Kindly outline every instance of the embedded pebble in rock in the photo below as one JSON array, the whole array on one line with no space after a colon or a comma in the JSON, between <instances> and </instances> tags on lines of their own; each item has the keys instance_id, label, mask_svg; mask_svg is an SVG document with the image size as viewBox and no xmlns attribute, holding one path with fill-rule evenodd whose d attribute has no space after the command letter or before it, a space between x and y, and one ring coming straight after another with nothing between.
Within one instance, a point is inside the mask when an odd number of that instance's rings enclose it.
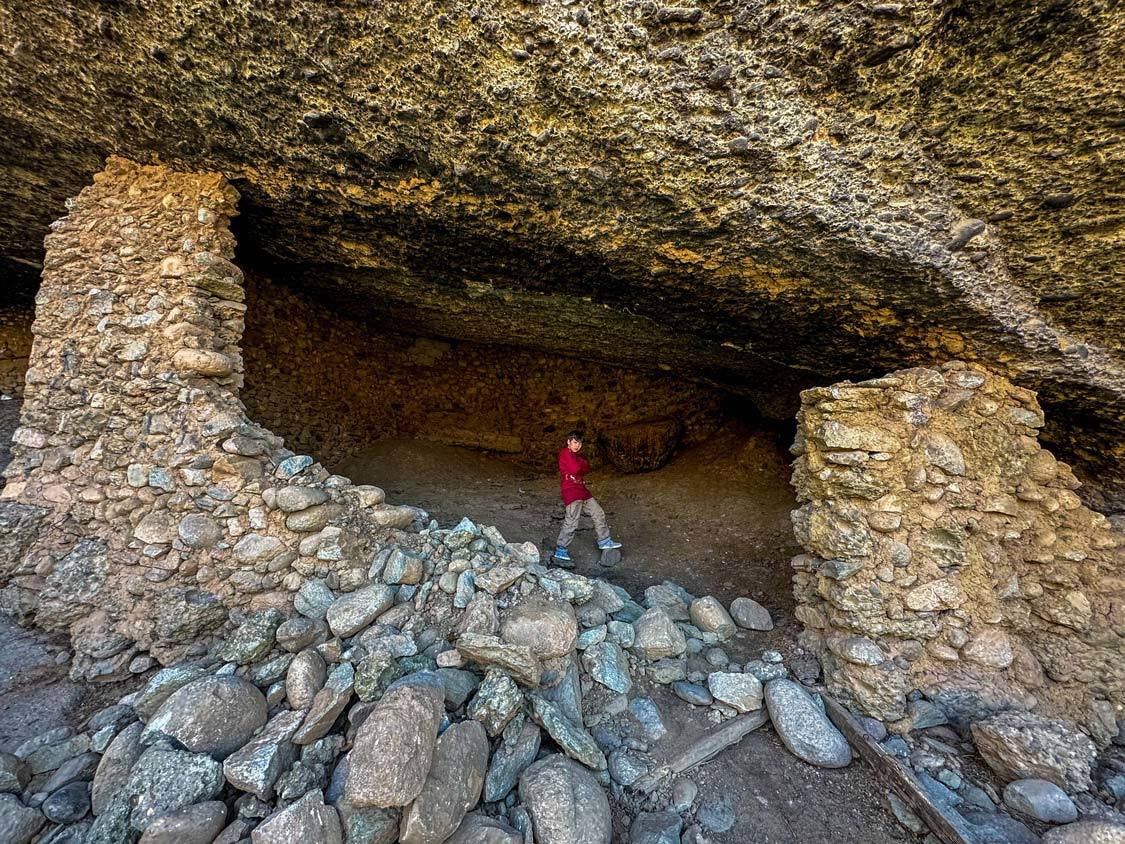
<instances>
[{"instance_id":1,"label":"embedded pebble in rock","mask_svg":"<svg viewBox=\"0 0 1125 844\"><path fill-rule=\"evenodd\" d=\"M329 500L329 494L323 490L312 487L292 485L280 488L277 492L274 500L276 508L288 513L298 512L323 503Z\"/></svg>"},{"instance_id":2,"label":"embedded pebble in rock","mask_svg":"<svg viewBox=\"0 0 1125 844\"><path fill-rule=\"evenodd\" d=\"M124 728L110 744L98 765L92 784L91 795L92 808L95 815L101 815L112 796L120 790L128 780L130 770L143 751L140 741L145 725L140 722L135 722Z\"/></svg>"},{"instance_id":3,"label":"embedded pebble in rock","mask_svg":"<svg viewBox=\"0 0 1125 844\"><path fill-rule=\"evenodd\" d=\"M290 710L281 712L268 722L264 730L224 761L223 770L226 780L240 791L255 794L259 799L267 801L273 798L274 785L279 777L297 759L297 749L291 740L304 717L304 712Z\"/></svg>"},{"instance_id":4,"label":"embedded pebble in rock","mask_svg":"<svg viewBox=\"0 0 1125 844\"><path fill-rule=\"evenodd\" d=\"M237 676L214 676L195 681L180 689L165 701L153 716L145 729L145 737L163 734L173 738L189 751L208 754L220 761L245 744L256 731L266 724L267 706L264 695L251 683Z\"/></svg>"},{"instance_id":5,"label":"embedded pebble in rock","mask_svg":"<svg viewBox=\"0 0 1125 844\"><path fill-rule=\"evenodd\" d=\"M489 745L483 726L477 721L470 720L451 725L438 739L434 752L430 769L421 792L403 813L400 838L401 844L440 844L457 829L467 812L475 806L480 798L488 763Z\"/></svg>"},{"instance_id":6,"label":"embedded pebble in rock","mask_svg":"<svg viewBox=\"0 0 1125 844\"><path fill-rule=\"evenodd\" d=\"M515 683L505 672L495 669L489 669L467 710L468 716L479 721L484 725L490 736L497 736L515 716L523 702L523 697Z\"/></svg>"},{"instance_id":7,"label":"embedded pebble in rock","mask_svg":"<svg viewBox=\"0 0 1125 844\"><path fill-rule=\"evenodd\" d=\"M735 598L730 607L730 613L737 625L742 628L757 631L771 631L774 626L772 618L768 610L754 600L743 597Z\"/></svg>"},{"instance_id":8,"label":"embedded pebble in rock","mask_svg":"<svg viewBox=\"0 0 1125 844\"><path fill-rule=\"evenodd\" d=\"M47 821L44 815L36 809L23 806L17 797L7 794L0 794L0 840L8 844L28 844Z\"/></svg>"},{"instance_id":9,"label":"embedded pebble in rock","mask_svg":"<svg viewBox=\"0 0 1125 844\"><path fill-rule=\"evenodd\" d=\"M629 844L679 844L683 822L678 813L666 812L642 812L634 818L629 830Z\"/></svg>"},{"instance_id":10,"label":"embedded pebble in rock","mask_svg":"<svg viewBox=\"0 0 1125 844\"><path fill-rule=\"evenodd\" d=\"M484 784L483 797L484 802L494 802L504 799L514 788L520 775L535 759L541 744L541 733L539 727L529 720L521 719L504 729L502 741L498 743L492 757Z\"/></svg>"},{"instance_id":11,"label":"embedded pebble in rock","mask_svg":"<svg viewBox=\"0 0 1125 844\"><path fill-rule=\"evenodd\" d=\"M1091 785L1091 774L1097 750L1088 737L1061 722L1024 712L1011 711L997 714L972 724L970 729L977 750L988 765L1004 780L1045 779L1072 793L1088 790Z\"/></svg>"},{"instance_id":12,"label":"embedded pebble in rock","mask_svg":"<svg viewBox=\"0 0 1125 844\"><path fill-rule=\"evenodd\" d=\"M196 549L207 549L212 548L220 542L224 535L223 530L215 520L206 514L194 513L186 516L180 521L177 532L180 540L189 548Z\"/></svg>"},{"instance_id":13,"label":"embedded pebble in rock","mask_svg":"<svg viewBox=\"0 0 1125 844\"><path fill-rule=\"evenodd\" d=\"M604 769L607 765L607 760L590 734L580 725L576 724L564 715L557 706L540 696L536 695L531 697L532 713L535 720L567 755L593 769Z\"/></svg>"},{"instance_id":14,"label":"embedded pebble in rock","mask_svg":"<svg viewBox=\"0 0 1125 844\"><path fill-rule=\"evenodd\" d=\"M632 649L649 661L654 661L669 657L678 657L686 651L687 644L684 634L662 608L650 608L633 622L634 638Z\"/></svg>"},{"instance_id":15,"label":"embedded pebble in rock","mask_svg":"<svg viewBox=\"0 0 1125 844\"><path fill-rule=\"evenodd\" d=\"M294 744L302 746L311 744L327 734L352 697L353 693L354 667L346 662L333 668L324 686L315 696L303 722L293 736Z\"/></svg>"},{"instance_id":16,"label":"embedded pebble in rock","mask_svg":"<svg viewBox=\"0 0 1125 844\"><path fill-rule=\"evenodd\" d=\"M53 822L63 824L75 823L86 815L90 809L89 784L84 782L72 782L50 794L40 808L47 819Z\"/></svg>"},{"instance_id":17,"label":"embedded pebble in rock","mask_svg":"<svg viewBox=\"0 0 1125 844\"><path fill-rule=\"evenodd\" d=\"M324 659L315 649L309 648L297 654L288 667L285 678L285 686L287 699L291 708L299 710L308 708L316 695L323 687L327 679L327 669Z\"/></svg>"},{"instance_id":18,"label":"embedded pebble in rock","mask_svg":"<svg viewBox=\"0 0 1125 844\"><path fill-rule=\"evenodd\" d=\"M568 602L550 602L532 599L523 602L507 611L500 628L500 638L506 643L528 647L537 657L548 658L564 656L574 649L578 633L574 610Z\"/></svg>"},{"instance_id":19,"label":"embedded pebble in rock","mask_svg":"<svg viewBox=\"0 0 1125 844\"><path fill-rule=\"evenodd\" d=\"M352 747L348 754L349 770L345 791L345 799L355 807L388 807L405 806L418 796L428 774L440 724L444 715L444 687L437 675L422 673L404 677L390 687L357 731Z\"/></svg>"},{"instance_id":20,"label":"embedded pebble in rock","mask_svg":"<svg viewBox=\"0 0 1125 844\"><path fill-rule=\"evenodd\" d=\"M733 620L719 600L712 596L706 596L697 599L690 604L690 616L692 624L703 632L713 633L720 642L728 639L737 632L737 628Z\"/></svg>"},{"instance_id":21,"label":"embedded pebble in rock","mask_svg":"<svg viewBox=\"0 0 1125 844\"><path fill-rule=\"evenodd\" d=\"M763 696L762 685L753 675L727 672L714 672L707 677L708 688L715 700L728 705L741 713L757 710L761 708Z\"/></svg>"},{"instance_id":22,"label":"embedded pebble in rock","mask_svg":"<svg viewBox=\"0 0 1125 844\"><path fill-rule=\"evenodd\" d=\"M1105 820L1085 820L1057 827L1046 832L1041 839L1042 844L1125 844L1125 823Z\"/></svg>"},{"instance_id":23,"label":"embedded pebble in rock","mask_svg":"<svg viewBox=\"0 0 1125 844\"><path fill-rule=\"evenodd\" d=\"M524 844L525 839L524 835L501 821L480 813L471 813L465 817L458 829L450 838L446 839L446 844Z\"/></svg>"},{"instance_id":24,"label":"embedded pebble in rock","mask_svg":"<svg viewBox=\"0 0 1125 844\"><path fill-rule=\"evenodd\" d=\"M788 749L799 758L813 765L828 768L844 767L850 763L852 755L848 742L808 693L795 682L787 679L777 679L765 684L766 703L773 726Z\"/></svg>"},{"instance_id":25,"label":"embedded pebble in rock","mask_svg":"<svg viewBox=\"0 0 1125 844\"><path fill-rule=\"evenodd\" d=\"M311 580L303 583L298 590L294 600L294 609L303 616L313 620L325 620L328 609L337 599L335 594L324 580Z\"/></svg>"},{"instance_id":26,"label":"embedded pebble in rock","mask_svg":"<svg viewBox=\"0 0 1125 844\"><path fill-rule=\"evenodd\" d=\"M222 789L224 781L221 764L206 755L181 752L161 743L146 749L135 763L126 783L117 797L127 800L129 824L134 831L142 831L157 817L167 812L192 804L212 800Z\"/></svg>"},{"instance_id":27,"label":"embedded pebble in rock","mask_svg":"<svg viewBox=\"0 0 1125 844\"><path fill-rule=\"evenodd\" d=\"M1074 822L1078 816L1077 808L1066 792L1053 783L1042 779L1024 779L1009 783L1003 790L1003 803L1014 812L1040 821L1058 824Z\"/></svg>"},{"instance_id":28,"label":"embedded pebble in rock","mask_svg":"<svg viewBox=\"0 0 1125 844\"><path fill-rule=\"evenodd\" d=\"M612 832L610 806L604 791L590 773L577 764L559 754L553 754L533 763L521 776L519 784L519 797L533 820L536 844L610 844Z\"/></svg>"},{"instance_id":29,"label":"embedded pebble in rock","mask_svg":"<svg viewBox=\"0 0 1125 844\"><path fill-rule=\"evenodd\" d=\"M365 628L393 605L396 591L391 587L383 584L372 584L366 587L340 597L326 610L326 620L333 634L342 638L351 637Z\"/></svg>"},{"instance_id":30,"label":"embedded pebble in rock","mask_svg":"<svg viewBox=\"0 0 1125 844\"><path fill-rule=\"evenodd\" d=\"M457 639L456 648L466 659L485 667L497 667L507 672L519 683L526 686L535 687L539 685L542 673L542 665L531 649L525 646L508 644L494 636L468 633Z\"/></svg>"},{"instance_id":31,"label":"embedded pebble in rock","mask_svg":"<svg viewBox=\"0 0 1125 844\"><path fill-rule=\"evenodd\" d=\"M621 647L613 642L601 642L586 649L581 658L582 667L592 679L604 686L620 694L628 694L632 687L632 680L630 675L628 659Z\"/></svg>"},{"instance_id":32,"label":"embedded pebble in rock","mask_svg":"<svg viewBox=\"0 0 1125 844\"><path fill-rule=\"evenodd\" d=\"M146 829L138 844L211 844L222 830L226 822L227 808L222 801L212 801L183 807L158 816Z\"/></svg>"},{"instance_id":33,"label":"embedded pebble in rock","mask_svg":"<svg viewBox=\"0 0 1125 844\"><path fill-rule=\"evenodd\" d=\"M678 681L672 684L673 692L682 700L690 704L701 706L710 706L714 700L713 696L707 688L698 684L682 681Z\"/></svg>"},{"instance_id":34,"label":"embedded pebble in rock","mask_svg":"<svg viewBox=\"0 0 1125 844\"><path fill-rule=\"evenodd\" d=\"M250 838L253 844L330 844L343 844L343 834L338 813L334 807L325 805L321 791L314 789L296 802L271 815L255 828Z\"/></svg>"},{"instance_id":35,"label":"embedded pebble in rock","mask_svg":"<svg viewBox=\"0 0 1125 844\"><path fill-rule=\"evenodd\" d=\"M269 609L249 614L243 622L227 639L221 651L221 658L225 661L243 665L257 661L266 656L274 645L276 631L283 618L280 612L274 609Z\"/></svg>"}]
</instances>

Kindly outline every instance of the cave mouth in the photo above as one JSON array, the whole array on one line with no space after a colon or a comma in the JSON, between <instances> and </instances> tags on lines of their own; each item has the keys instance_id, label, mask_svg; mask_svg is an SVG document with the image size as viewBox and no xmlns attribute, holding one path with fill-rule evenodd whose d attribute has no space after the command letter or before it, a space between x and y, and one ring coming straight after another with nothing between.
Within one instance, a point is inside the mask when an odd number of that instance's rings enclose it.
<instances>
[{"instance_id":1,"label":"cave mouth","mask_svg":"<svg viewBox=\"0 0 1125 844\"><path fill-rule=\"evenodd\" d=\"M683 376L670 364L651 371L512 344L429 336L410 323L394 322L370 311L359 315L320 290L314 294L296 278L268 275L244 264L247 304L243 351L246 380L241 394L251 417L285 439L290 449L313 455L331 470L356 482L383 486L390 500L421 506L443 525L467 516L496 527L512 541L533 540L542 550L552 550L563 517L555 462L569 430L583 430L591 466L590 488L607 511L615 537L625 544L625 560L612 575L626 588L641 589L664 580L678 580L696 594L716 594L728 601L745 594L786 617L792 609L787 562L797 552L788 515L794 505L786 450L793 430L762 417L751 402L727 389ZM602 574L589 521L585 519L572 547L577 569Z\"/></svg>"}]
</instances>

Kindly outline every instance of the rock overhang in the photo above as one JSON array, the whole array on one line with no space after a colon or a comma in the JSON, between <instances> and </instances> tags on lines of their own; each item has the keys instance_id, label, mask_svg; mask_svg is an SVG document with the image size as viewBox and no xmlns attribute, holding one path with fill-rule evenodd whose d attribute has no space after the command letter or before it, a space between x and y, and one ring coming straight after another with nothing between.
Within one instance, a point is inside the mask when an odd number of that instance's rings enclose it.
<instances>
[{"instance_id":1,"label":"rock overhang","mask_svg":"<svg viewBox=\"0 0 1125 844\"><path fill-rule=\"evenodd\" d=\"M430 7L401 3L323 8L188 7L166 0L149 6L89 7L67 14L25 3L8 12L4 132L14 140L3 163L9 179L0 251L10 261L36 261L45 227L112 151L192 170L221 170L243 194L242 255L348 307L423 333L540 347L645 367L671 367L752 395L771 416L792 417L800 387L953 357L977 360L1044 393L1054 444L1111 480L1118 476L1125 397L1115 307L1078 313L1035 276L1046 262L1066 289L1101 299L1116 283L1103 271L1113 215L1088 232L1075 209L1110 201L1112 176L1096 160L1083 170L1028 151L998 149L999 139L1051 90L1059 96L1053 113L1089 146L1106 134L1098 120L1067 116L1100 84L1111 98L1115 83L1095 80L1090 62L1108 52L1104 34L1120 29L1120 16L1084 5L1059 19L1040 14L1024 25L1069 72L1052 83L1022 41L1009 46L1030 71L1014 92L983 84L995 121L978 132L996 172L983 181L964 178L974 133L931 125L951 116L980 127L978 108L957 112L958 93L979 59L955 43L969 11L823 12L784 2L749 11L708 4L682 20L653 4L618 4L597 11L557 4ZM1075 64L1058 47L1075 37L1089 59ZM1062 189L1060 179L1077 173L1086 190ZM1017 9L1004 7L998 23L1014 25ZM1012 216L990 206L1005 199Z\"/></svg>"}]
</instances>

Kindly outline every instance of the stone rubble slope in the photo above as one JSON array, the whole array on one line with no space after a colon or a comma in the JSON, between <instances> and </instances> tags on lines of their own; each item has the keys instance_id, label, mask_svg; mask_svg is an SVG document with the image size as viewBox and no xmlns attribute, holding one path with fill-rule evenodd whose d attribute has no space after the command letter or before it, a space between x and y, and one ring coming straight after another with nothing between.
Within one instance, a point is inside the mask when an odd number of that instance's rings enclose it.
<instances>
[{"instance_id":1,"label":"stone rubble slope","mask_svg":"<svg viewBox=\"0 0 1125 844\"><path fill-rule=\"evenodd\" d=\"M367 582L339 592L321 580L305 584L291 618L274 609L231 613L231 625L197 660L153 672L144 687L93 716L80 733L63 727L37 736L0 761L0 840L14 844L194 844L364 844L468 842L567 844L702 842L734 825L736 812L703 804L689 775L661 779L662 741L668 732L652 689L663 684L715 724L765 707L784 744L807 763L830 768L849 764L852 751L803 681L816 682L818 667L793 659L795 680L775 651L740 666L723 647L739 628L726 608L710 595L697 599L673 583L649 587L641 603L610 582L543 565L533 544L511 545L495 529L464 520L449 530L432 523L417 532L397 531L396 541L372 559ZM990 765L1046 779L1021 779L1005 789L1003 805L1022 820L1099 822L1114 830L1109 809L1082 788L1092 786L1093 758L1053 754L1054 745L1030 737L1019 754L989 745L983 732L978 740ZM916 770L924 786L980 830L1031 831L964 775L960 736L939 723L922 732L888 736L883 723L867 718L864 725ZM891 799L891 808L906 826L919 824L907 807ZM749 628L762 627L761 612L732 614ZM655 776L659 786L650 793L640 785Z\"/></svg>"}]
</instances>

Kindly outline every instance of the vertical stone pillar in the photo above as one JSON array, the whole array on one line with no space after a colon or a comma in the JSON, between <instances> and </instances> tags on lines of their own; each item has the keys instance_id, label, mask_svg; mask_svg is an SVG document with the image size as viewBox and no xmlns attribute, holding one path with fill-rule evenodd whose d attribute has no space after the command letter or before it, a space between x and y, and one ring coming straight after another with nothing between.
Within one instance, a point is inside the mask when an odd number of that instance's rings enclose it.
<instances>
[{"instance_id":1,"label":"vertical stone pillar","mask_svg":"<svg viewBox=\"0 0 1125 844\"><path fill-rule=\"evenodd\" d=\"M801 506L792 514L797 538L808 553L793 559L797 616L807 628L803 640L821 654L829 688L860 710L891 721L908 715L907 695L917 689L944 707L951 718L972 720L1002 708L1036 709L1080 722L1101 745L1116 733L1125 708L1125 544L1103 516L1084 507L1074 491L1079 485L1070 470L1039 446L1037 436L1044 419L1034 394L982 369L955 362L938 369L910 369L859 384L845 383L802 393L793 480Z\"/></svg>"},{"instance_id":2,"label":"vertical stone pillar","mask_svg":"<svg viewBox=\"0 0 1125 844\"><path fill-rule=\"evenodd\" d=\"M0 509L0 605L39 626L70 631L75 651L74 675L93 679L145 668L155 658L168 663L225 624L229 608L285 608L306 577L326 577L351 589L366 579L375 530L410 524L415 514L383 505L381 492L331 476L310 457L293 455L279 438L248 420L238 396L242 380L243 289L228 223L235 212L236 192L219 174L182 174L113 157L49 233L23 407Z\"/></svg>"}]
</instances>

